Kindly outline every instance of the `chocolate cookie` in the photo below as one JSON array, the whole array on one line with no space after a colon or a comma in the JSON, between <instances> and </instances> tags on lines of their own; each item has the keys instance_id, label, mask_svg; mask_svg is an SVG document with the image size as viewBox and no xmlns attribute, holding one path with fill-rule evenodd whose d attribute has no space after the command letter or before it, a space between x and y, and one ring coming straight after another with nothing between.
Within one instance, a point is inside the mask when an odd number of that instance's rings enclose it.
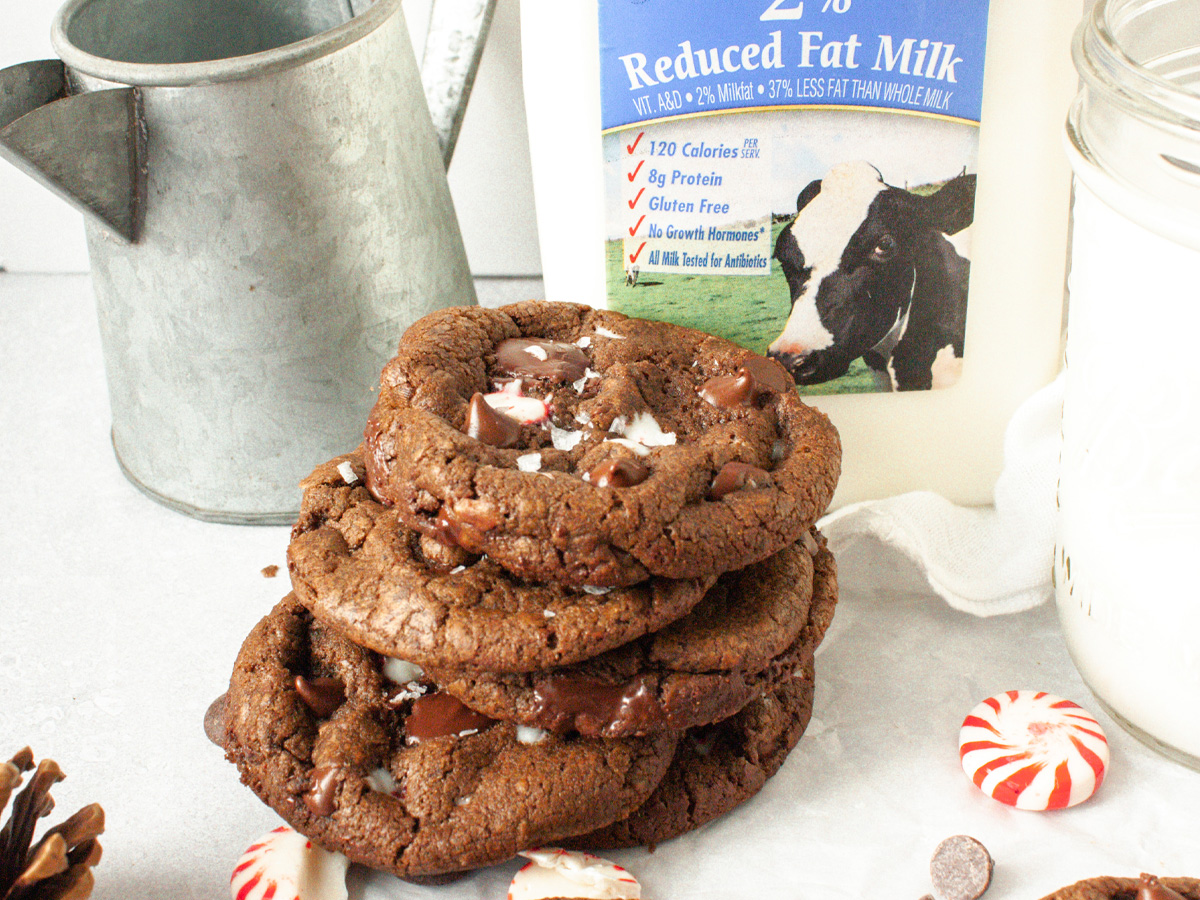
<instances>
[{"instance_id":1,"label":"chocolate cookie","mask_svg":"<svg viewBox=\"0 0 1200 900\"><path fill-rule=\"evenodd\" d=\"M1103 876L1084 880L1062 888L1042 900L1176 900L1178 896L1184 900L1200 900L1200 879L1187 877L1157 877L1144 874L1141 879Z\"/></svg>"},{"instance_id":2,"label":"chocolate cookie","mask_svg":"<svg viewBox=\"0 0 1200 900\"><path fill-rule=\"evenodd\" d=\"M223 745L247 785L294 827L324 847L344 853L350 860L405 877L435 875L501 862L526 847L595 829L628 814L647 799L669 765L678 736L670 734L616 741L529 735L471 712L447 694L392 683L382 672L382 658L318 623L290 594L248 636L237 659L228 694Z\"/></svg>"},{"instance_id":3,"label":"chocolate cookie","mask_svg":"<svg viewBox=\"0 0 1200 900\"><path fill-rule=\"evenodd\" d=\"M592 591L552 584L531 584L517 579L491 560L411 531L398 520L395 509L378 503L364 487L361 453L356 452L324 464L303 481L302 509L288 548L288 563L296 595L315 615L363 646L424 666L475 667L497 672L521 672L563 665L594 656L666 625L692 610L715 580L715 576L691 580L652 579L636 586Z\"/></svg>"},{"instance_id":4,"label":"chocolate cookie","mask_svg":"<svg viewBox=\"0 0 1200 900\"><path fill-rule=\"evenodd\" d=\"M836 568L832 554L810 537L815 559L803 543L786 548L762 563L721 577L705 599L687 616L659 632L575 665L541 672L511 675L432 669L429 674L444 689L475 710L495 718L556 732L615 737L682 729L726 719L812 657L832 618L837 596Z\"/></svg>"},{"instance_id":5,"label":"chocolate cookie","mask_svg":"<svg viewBox=\"0 0 1200 900\"><path fill-rule=\"evenodd\" d=\"M827 507L841 466L838 435L824 415L802 404L784 368L724 340L671 324L641 320L576 305L530 301L501 309L457 308L434 312L409 328L382 374L380 396L364 430L368 487L416 530L490 557L524 579L596 586L632 585L652 574L673 578L694 578L745 567L797 540Z\"/></svg>"},{"instance_id":6,"label":"chocolate cookie","mask_svg":"<svg viewBox=\"0 0 1200 900\"><path fill-rule=\"evenodd\" d=\"M649 799L630 816L587 835L566 840L567 846L583 849L599 850L639 845L652 846L692 830L724 814L755 795L777 771L798 742L812 717L814 686L813 664L811 660L768 693L756 698L733 717L722 722L689 730L680 742L670 769Z\"/></svg>"}]
</instances>

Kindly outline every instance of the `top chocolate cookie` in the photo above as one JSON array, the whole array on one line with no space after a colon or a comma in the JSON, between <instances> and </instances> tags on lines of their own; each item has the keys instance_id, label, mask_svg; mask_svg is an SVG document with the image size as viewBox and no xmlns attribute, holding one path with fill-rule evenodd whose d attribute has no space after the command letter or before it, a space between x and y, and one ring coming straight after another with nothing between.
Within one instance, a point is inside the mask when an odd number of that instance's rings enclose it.
<instances>
[{"instance_id":1,"label":"top chocolate cookie","mask_svg":"<svg viewBox=\"0 0 1200 900\"><path fill-rule=\"evenodd\" d=\"M380 395L364 431L369 489L413 529L488 557L523 578L602 587L632 584L654 575L689 579L745 567L797 540L827 507L841 466L837 432L823 415L801 403L783 367L724 340L685 328L570 304L530 301L495 310L456 307L432 313L411 326L382 374Z\"/></svg>"}]
</instances>

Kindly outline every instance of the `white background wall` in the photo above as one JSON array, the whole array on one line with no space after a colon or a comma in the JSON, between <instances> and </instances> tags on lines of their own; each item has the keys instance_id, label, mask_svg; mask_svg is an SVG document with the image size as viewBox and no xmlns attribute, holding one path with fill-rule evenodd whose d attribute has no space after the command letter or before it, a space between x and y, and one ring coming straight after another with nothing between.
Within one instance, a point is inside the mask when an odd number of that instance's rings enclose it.
<instances>
[{"instance_id":1,"label":"white background wall","mask_svg":"<svg viewBox=\"0 0 1200 900\"><path fill-rule=\"evenodd\" d=\"M536 275L540 270L520 74L518 0L500 0L449 175L450 184L473 272L477 275ZM81 215L8 163L0 159L0 267L11 272L87 271L88 265ZM3 4L3 25L0 29L0 68L26 61L54 56L49 39L50 23L63 0L12 0ZM405 0L404 5L415 44L422 43L430 0Z\"/></svg>"}]
</instances>

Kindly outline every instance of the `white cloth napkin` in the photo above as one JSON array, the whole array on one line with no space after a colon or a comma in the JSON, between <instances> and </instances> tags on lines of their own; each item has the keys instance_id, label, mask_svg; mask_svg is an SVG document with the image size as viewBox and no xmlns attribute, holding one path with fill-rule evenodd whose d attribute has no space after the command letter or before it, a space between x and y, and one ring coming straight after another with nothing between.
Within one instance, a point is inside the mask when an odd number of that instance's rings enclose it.
<instances>
[{"instance_id":1,"label":"white cloth napkin","mask_svg":"<svg viewBox=\"0 0 1200 900\"><path fill-rule=\"evenodd\" d=\"M845 506L818 522L835 554L863 536L874 536L911 558L926 576L932 589L955 609L981 616L1015 612L1038 605L1052 596L1052 569L1055 535L1056 494L1063 388L1063 375L1027 399L1015 412L1005 432L1003 469L994 488L994 506L962 508L931 492L916 492Z\"/></svg>"}]
</instances>

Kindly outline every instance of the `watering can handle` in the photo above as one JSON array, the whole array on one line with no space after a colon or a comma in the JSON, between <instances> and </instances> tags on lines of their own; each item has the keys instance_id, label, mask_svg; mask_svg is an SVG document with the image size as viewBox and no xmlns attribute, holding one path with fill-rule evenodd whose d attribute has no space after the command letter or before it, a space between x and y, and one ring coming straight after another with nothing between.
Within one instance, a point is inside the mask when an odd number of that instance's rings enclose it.
<instances>
[{"instance_id":1,"label":"watering can handle","mask_svg":"<svg viewBox=\"0 0 1200 900\"><path fill-rule=\"evenodd\" d=\"M433 0L428 31L421 66L422 81L427 101L446 167L450 164L497 0Z\"/></svg>"}]
</instances>

